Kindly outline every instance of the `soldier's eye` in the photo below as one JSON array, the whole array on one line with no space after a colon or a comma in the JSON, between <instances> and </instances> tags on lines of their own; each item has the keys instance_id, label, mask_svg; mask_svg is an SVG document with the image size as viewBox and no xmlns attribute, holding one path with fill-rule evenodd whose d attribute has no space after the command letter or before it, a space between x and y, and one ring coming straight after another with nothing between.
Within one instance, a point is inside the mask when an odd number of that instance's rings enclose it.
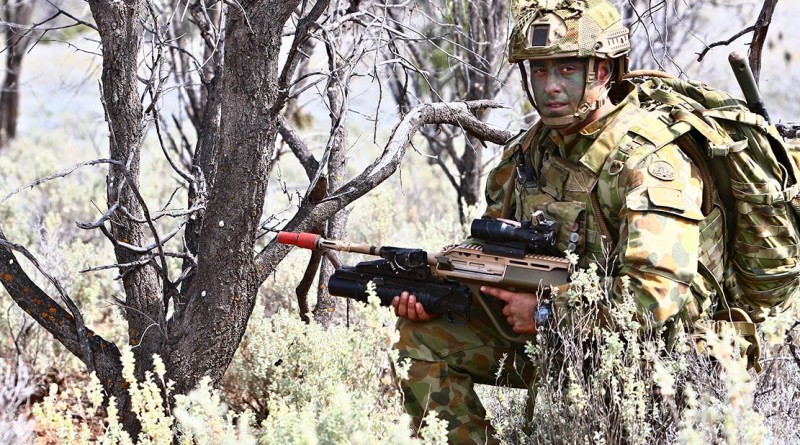
<instances>
[{"instance_id":1,"label":"soldier's eye","mask_svg":"<svg viewBox=\"0 0 800 445\"><path fill-rule=\"evenodd\" d=\"M543 75L546 71L546 69L542 66L532 66L531 69L532 74L535 75L539 76Z\"/></svg>"}]
</instances>

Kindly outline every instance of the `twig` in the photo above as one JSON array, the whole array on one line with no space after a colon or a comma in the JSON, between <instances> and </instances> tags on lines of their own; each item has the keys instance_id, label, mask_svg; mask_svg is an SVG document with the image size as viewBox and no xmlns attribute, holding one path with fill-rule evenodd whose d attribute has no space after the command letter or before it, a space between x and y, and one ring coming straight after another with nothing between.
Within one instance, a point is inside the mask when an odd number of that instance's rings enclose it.
<instances>
[{"instance_id":1,"label":"twig","mask_svg":"<svg viewBox=\"0 0 800 445\"><path fill-rule=\"evenodd\" d=\"M89 230L97 228L103 225L106 221L110 219L113 214L119 206L119 202L113 204L111 208L99 219L93 223L76 222L76 225L80 228L85 230Z\"/></svg>"},{"instance_id":2,"label":"twig","mask_svg":"<svg viewBox=\"0 0 800 445\"><path fill-rule=\"evenodd\" d=\"M13 196L27 188L32 188L51 180L67 176L76 170L82 167L95 165L105 163L119 166L123 166L122 162L110 159L98 159L96 160L88 161L77 164L65 170L43 178L40 178L32 182L18 188L14 190L1 199L0 200L0 204L4 203Z\"/></svg>"},{"instance_id":3,"label":"twig","mask_svg":"<svg viewBox=\"0 0 800 445\"><path fill-rule=\"evenodd\" d=\"M754 25L746 28L740 31L731 37L729 39L715 42L708 45L698 54L697 62L701 62L707 53L713 48L719 46L726 46L730 44L739 38L748 33L752 32L756 30L756 26Z\"/></svg>"}]
</instances>

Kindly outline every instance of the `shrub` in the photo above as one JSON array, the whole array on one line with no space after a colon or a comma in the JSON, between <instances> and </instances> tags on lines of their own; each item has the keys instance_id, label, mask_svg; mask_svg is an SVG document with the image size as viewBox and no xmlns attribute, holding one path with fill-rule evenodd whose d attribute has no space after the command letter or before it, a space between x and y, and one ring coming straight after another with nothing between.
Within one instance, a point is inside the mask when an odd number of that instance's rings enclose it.
<instances>
[{"instance_id":1,"label":"shrub","mask_svg":"<svg viewBox=\"0 0 800 445\"><path fill-rule=\"evenodd\" d=\"M32 442L33 428L33 422L24 417L20 412L33 392L33 388L28 371L24 364L20 362L15 366L8 363L3 358L0 362L0 443L10 445L28 443Z\"/></svg>"},{"instance_id":2,"label":"shrub","mask_svg":"<svg viewBox=\"0 0 800 445\"><path fill-rule=\"evenodd\" d=\"M754 399L759 381L746 371L746 360L740 356L735 334L730 332L706 336L704 353L695 348L696 337L680 336L671 349L666 346L660 335L643 335L636 315L636 304L629 292L612 307L596 267L574 273L569 291L562 297L568 307L564 322L550 330L542 330L535 343L527 344L530 358L539 371L532 385L535 395L526 415L526 405L531 402L524 392L505 389L483 390L494 399L488 407L500 439L506 444L573 444L584 443L607 444L649 444L764 443L777 437L767 425L779 423L774 419L769 421L759 411ZM773 400L785 406L791 398L783 396ZM793 415L784 413L777 416L786 421ZM598 314L604 314L602 323L598 322Z\"/></svg>"},{"instance_id":3,"label":"shrub","mask_svg":"<svg viewBox=\"0 0 800 445\"><path fill-rule=\"evenodd\" d=\"M188 395L176 395L174 408L164 411L162 394L171 394L172 383L163 381L164 371L162 362L156 357L154 370L147 373L145 382L137 382L133 375L133 357L128 346L123 349L123 376L130 386L133 410L143 426L135 444L170 444L175 434L181 444L300 444L379 444L440 444L446 442L443 423L433 416L429 417L417 440L411 437L410 419L402 410L402 403L389 367L397 360L397 353L392 348L397 336L391 310L379 307L375 297L369 306L358 305L360 323L350 327L334 326L326 330L314 323L306 324L284 310L268 319L257 313L252 318L243 352L231 368L248 380L239 390L253 391L260 384L264 389L254 396L264 398L268 415L258 426L252 411L233 412L223 403L221 393L206 379ZM80 421L77 425L71 420L93 417L102 403L102 389L94 375L87 391L69 387L59 393L56 385L52 385L49 396L34 408L37 421L65 444L90 444L90 429ZM116 409L112 398L102 426L104 434L92 440L108 445L135 443L119 426ZM398 374L402 375L407 366L397 363ZM252 360L243 360L248 355Z\"/></svg>"}]
</instances>

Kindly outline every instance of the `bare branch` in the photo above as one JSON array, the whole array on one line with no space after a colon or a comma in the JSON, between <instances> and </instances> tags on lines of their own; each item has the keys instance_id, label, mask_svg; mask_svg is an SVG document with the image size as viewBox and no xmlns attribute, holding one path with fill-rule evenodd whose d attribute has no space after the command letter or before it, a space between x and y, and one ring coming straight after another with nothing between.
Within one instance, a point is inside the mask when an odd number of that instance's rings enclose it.
<instances>
[{"instance_id":1,"label":"bare branch","mask_svg":"<svg viewBox=\"0 0 800 445\"><path fill-rule=\"evenodd\" d=\"M726 46L732 43L739 38L748 33L752 32L756 30L756 26L750 26L738 32L728 39L720 41L714 42L706 46L698 55L697 61L701 62L707 53L713 48L719 46Z\"/></svg>"},{"instance_id":2,"label":"bare branch","mask_svg":"<svg viewBox=\"0 0 800 445\"><path fill-rule=\"evenodd\" d=\"M319 163L313 156L305 143L284 116L278 114L277 118L279 133L284 140L289 146L292 151L304 168L306 173L309 178L313 178L315 173L319 168Z\"/></svg>"},{"instance_id":3,"label":"bare branch","mask_svg":"<svg viewBox=\"0 0 800 445\"><path fill-rule=\"evenodd\" d=\"M119 206L119 203L115 203L102 217L93 223L77 222L76 221L76 225L80 228L85 230L89 230L97 228L102 226L106 221L110 219L113 214Z\"/></svg>"},{"instance_id":4,"label":"bare branch","mask_svg":"<svg viewBox=\"0 0 800 445\"><path fill-rule=\"evenodd\" d=\"M473 115L474 111L483 108L503 108L498 102L484 100L467 102L426 104L414 108L396 125L382 155L361 173L325 199L318 202L307 200L284 229L292 231L305 231L310 229L314 221L326 220L339 211L380 184L395 172L404 156L408 145L421 126L429 124L446 124L457 125L479 139L499 144L503 143L513 136L512 132L491 126L479 120ZM259 284L265 280L291 248L272 241L256 256L256 266Z\"/></svg>"},{"instance_id":5,"label":"bare branch","mask_svg":"<svg viewBox=\"0 0 800 445\"><path fill-rule=\"evenodd\" d=\"M51 180L67 176L76 170L82 167L100 164L110 164L122 167L124 163L111 159L96 159L98 160L87 161L79 163L62 171L46 177L38 179L34 181L16 189L9 193L0 200L0 204L4 203L13 196L25 189L35 187Z\"/></svg>"},{"instance_id":6,"label":"bare branch","mask_svg":"<svg viewBox=\"0 0 800 445\"><path fill-rule=\"evenodd\" d=\"M75 337L77 340L80 351L79 357L89 368L90 372L94 372L94 360L92 356L92 350L88 342L86 334L87 332L81 312L66 292L58 280L43 269L34 255L23 246L8 241L2 232L0 232L0 247L18 252L25 256L47 280L51 282L58 292L60 297L71 313L75 324Z\"/></svg>"},{"instance_id":7,"label":"bare branch","mask_svg":"<svg viewBox=\"0 0 800 445\"><path fill-rule=\"evenodd\" d=\"M306 16L301 18L297 26L292 44L288 53L288 58L284 64L282 71L278 79L279 94L273 106L273 112L277 115L279 110L283 107L289 95L289 86L290 80L300 60L299 57L301 53L298 49L310 36L310 29L322 15L327 7L328 1L318 0Z\"/></svg>"},{"instance_id":8,"label":"bare branch","mask_svg":"<svg viewBox=\"0 0 800 445\"><path fill-rule=\"evenodd\" d=\"M756 22L754 35L750 47L749 61L756 84L759 84L761 65L761 56L773 14L778 0L765 0L762 9Z\"/></svg>"}]
</instances>

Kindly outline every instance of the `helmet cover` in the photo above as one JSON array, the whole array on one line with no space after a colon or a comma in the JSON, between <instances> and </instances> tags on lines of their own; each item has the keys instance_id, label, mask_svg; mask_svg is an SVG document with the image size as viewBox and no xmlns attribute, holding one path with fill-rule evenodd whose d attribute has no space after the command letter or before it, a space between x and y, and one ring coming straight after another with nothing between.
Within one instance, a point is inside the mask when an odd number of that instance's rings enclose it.
<instances>
[{"instance_id":1,"label":"helmet cover","mask_svg":"<svg viewBox=\"0 0 800 445\"><path fill-rule=\"evenodd\" d=\"M515 20L509 43L509 62L514 63L525 60L548 59L565 57L613 59L628 54L630 47L628 27L623 26L621 18L616 8L605 0L516 0L513 9Z\"/></svg>"}]
</instances>

